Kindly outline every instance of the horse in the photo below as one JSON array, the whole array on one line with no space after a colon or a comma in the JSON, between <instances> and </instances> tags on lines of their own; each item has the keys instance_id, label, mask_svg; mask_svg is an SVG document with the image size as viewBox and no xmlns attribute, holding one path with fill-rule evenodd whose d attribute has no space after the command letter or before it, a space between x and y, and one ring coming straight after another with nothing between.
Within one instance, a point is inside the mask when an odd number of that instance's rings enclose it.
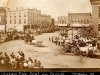
<instances>
[{"instance_id":1,"label":"horse","mask_svg":"<svg viewBox=\"0 0 100 75\"><path fill-rule=\"evenodd\" d=\"M37 41L36 40L32 40L31 44L36 46L37 45Z\"/></svg>"},{"instance_id":2,"label":"horse","mask_svg":"<svg viewBox=\"0 0 100 75\"><path fill-rule=\"evenodd\" d=\"M40 41L34 40L32 40L31 44L37 46L41 46L42 41L38 40Z\"/></svg>"}]
</instances>

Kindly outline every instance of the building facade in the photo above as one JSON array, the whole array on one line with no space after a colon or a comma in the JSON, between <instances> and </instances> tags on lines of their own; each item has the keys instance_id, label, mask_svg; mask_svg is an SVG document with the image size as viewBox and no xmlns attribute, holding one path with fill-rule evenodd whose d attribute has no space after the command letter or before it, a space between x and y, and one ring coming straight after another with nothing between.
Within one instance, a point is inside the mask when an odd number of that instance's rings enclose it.
<instances>
[{"instance_id":1,"label":"building facade","mask_svg":"<svg viewBox=\"0 0 100 75\"><path fill-rule=\"evenodd\" d=\"M58 19L58 26L61 27L66 27L68 24L68 17L66 16L59 16Z\"/></svg>"},{"instance_id":2,"label":"building facade","mask_svg":"<svg viewBox=\"0 0 100 75\"><path fill-rule=\"evenodd\" d=\"M94 31L97 33L99 41L100 39L100 0L90 0L92 7L92 23Z\"/></svg>"},{"instance_id":3,"label":"building facade","mask_svg":"<svg viewBox=\"0 0 100 75\"><path fill-rule=\"evenodd\" d=\"M10 9L8 8L6 13L7 15L7 29L12 28L17 29L19 31L24 31L24 30L29 28L33 28L37 25L41 24L41 11L36 9L27 9L29 8L25 9L21 8L21 10L17 10L19 9L17 7L15 11L10 11Z\"/></svg>"},{"instance_id":4,"label":"building facade","mask_svg":"<svg viewBox=\"0 0 100 75\"><path fill-rule=\"evenodd\" d=\"M4 7L0 7L0 31L6 31L6 9Z\"/></svg>"},{"instance_id":5,"label":"building facade","mask_svg":"<svg viewBox=\"0 0 100 75\"><path fill-rule=\"evenodd\" d=\"M54 18L51 18L51 26L54 26L55 22Z\"/></svg>"},{"instance_id":6,"label":"building facade","mask_svg":"<svg viewBox=\"0 0 100 75\"><path fill-rule=\"evenodd\" d=\"M92 23L91 17L91 13L68 13L68 24L71 25L75 24L84 25L88 25Z\"/></svg>"},{"instance_id":7,"label":"building facade","mask_svg":"<svg viewBox=\"0 0 100 75\"><path fill-rule=\"evenodd\" d=\"M42 15L41 16L41 25L44 27L49 27L51 24L51 16L49 15L44 14Z\"/></svg>"}]
</instances>

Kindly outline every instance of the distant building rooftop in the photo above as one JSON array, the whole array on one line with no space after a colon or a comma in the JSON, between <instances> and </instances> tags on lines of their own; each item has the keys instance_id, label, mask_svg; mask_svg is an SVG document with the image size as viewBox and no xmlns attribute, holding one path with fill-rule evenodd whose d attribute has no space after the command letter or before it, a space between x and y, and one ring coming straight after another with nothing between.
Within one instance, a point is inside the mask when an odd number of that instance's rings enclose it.
<instances>
[{"instance_id":1,"label":"distant building rooftop","mask_svg":"<svg viewBox=\"0 0 100 75\"><path fill-rule=\"evenodd\" d=\"M81 14L79 15L84 14L92 14L90 13L67 13L70 15L71 14L75 15L74 14L76 15Z\"/></svg>"}]
</instances>

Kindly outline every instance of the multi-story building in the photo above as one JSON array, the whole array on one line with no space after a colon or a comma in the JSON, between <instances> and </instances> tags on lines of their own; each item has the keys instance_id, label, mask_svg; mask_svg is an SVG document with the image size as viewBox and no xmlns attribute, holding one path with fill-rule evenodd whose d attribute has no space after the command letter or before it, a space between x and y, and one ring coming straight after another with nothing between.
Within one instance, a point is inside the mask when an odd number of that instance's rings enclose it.
<instances>
[{"instance_id":1,"label":"multi-story building","mask_svg":"<svg viewBox=\"0 0 100 75\"><path fill-rule=\"evenodd\" d=\"M0 7L0 31L6 31L6 9L4 7Z\"/></svg>"},{"instance_id":2,"label":"multi-story building","mask_svg":"<svg viewBox=\"0 0 100 75\"><path fill-rule=\"evenodd\" d=\"M58 26L61 27L66 27L68 24L68 17L66 16L59 16L58 19Z\"/></svg>"},{"instance_id":3,"label":"multi-story building","mask_svg":"<svg viewBox=\"0 0 100 75\"><path fill-rule=\"evenodd\" d=\"M54 26L55 22L54 18L51 18L51 26Z\"/></svg>"},{"instance_id":4,"label":"multi-story building","mask_svg":"<svg viewBox=\"0 0 100 75\"><path fill-rule=\"evenodd\" d=\"M68 13L68 23L69 25L75 27L73 26L78 27L79 27L83 25L87 26L91 24L92 20L91 22L91 13Z\"/></svg>"},{"instance_id":5,"label":"multi-story building","mask_svg":"<svg viewBox=\"0 0 100 75\"><path fill-rule=\"evenodd\" d=\"M41 22L42 26L47 27L49 27L51 24L51 17L52 16L48 15L43 14L42 16L41 14Z\"/></svg>"},{"instance_id":6,"label":"multi-story building","mask_svg":"<svg viewBox=\"0 0 100 75\"><path fill-rule=\"evenodd\" d=\"M15 11L13 10L14 11L10 11L9 7L7 10L7 14L6 12L7 16L7 29L12 28L17 29L19 31L24 31L25 29L37 27L35 26L41 24L41 11L33 8L34 9L27 9L29 8L25 9L21 8L19 11L17 7Z\"/></svg>"},{"instance_id":7,"label":"multi-story building","mask_svg":"<svg viewBox=\"0 0 100 75\"><path fill-rule=\"evenodd\" d=\"M92 23L94 31L97 33L99 41L100 39L100 0L90 0L92 7Z\"/></svg>"}]
</instances>

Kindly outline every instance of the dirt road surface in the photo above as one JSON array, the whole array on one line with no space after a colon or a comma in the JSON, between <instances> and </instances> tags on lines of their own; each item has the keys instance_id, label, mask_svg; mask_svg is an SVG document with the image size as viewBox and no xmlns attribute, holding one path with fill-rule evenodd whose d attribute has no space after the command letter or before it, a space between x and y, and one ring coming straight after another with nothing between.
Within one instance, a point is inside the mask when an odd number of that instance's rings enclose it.
<instances>
[{"instance_id":1,"label":"dirt road surface","mask_svg":"<svg viewBox=\"0 0 100 75\"><path fill-rule=\"evenodd\" d=\"M41 40L44 42L41 44L45 46L43 47L34 47L33 45L29 45L27 44L22 40L16 40L0 44L0 51L3 52L8 52L6 53L11 54L13 51L16 55L18 51L23 51L25 53L25 57L27 60L29 56L30 57L34 60L35 59L40 60L44 68L100 68L100 59L89 58L72 55L71 53L64 53L61 49L61 47L54 44L50 41L49 40L49 36L58 36L58 33L47 33L37 36L35 36L36 41L37 40Z\"/></svg>"}]
</instances>

